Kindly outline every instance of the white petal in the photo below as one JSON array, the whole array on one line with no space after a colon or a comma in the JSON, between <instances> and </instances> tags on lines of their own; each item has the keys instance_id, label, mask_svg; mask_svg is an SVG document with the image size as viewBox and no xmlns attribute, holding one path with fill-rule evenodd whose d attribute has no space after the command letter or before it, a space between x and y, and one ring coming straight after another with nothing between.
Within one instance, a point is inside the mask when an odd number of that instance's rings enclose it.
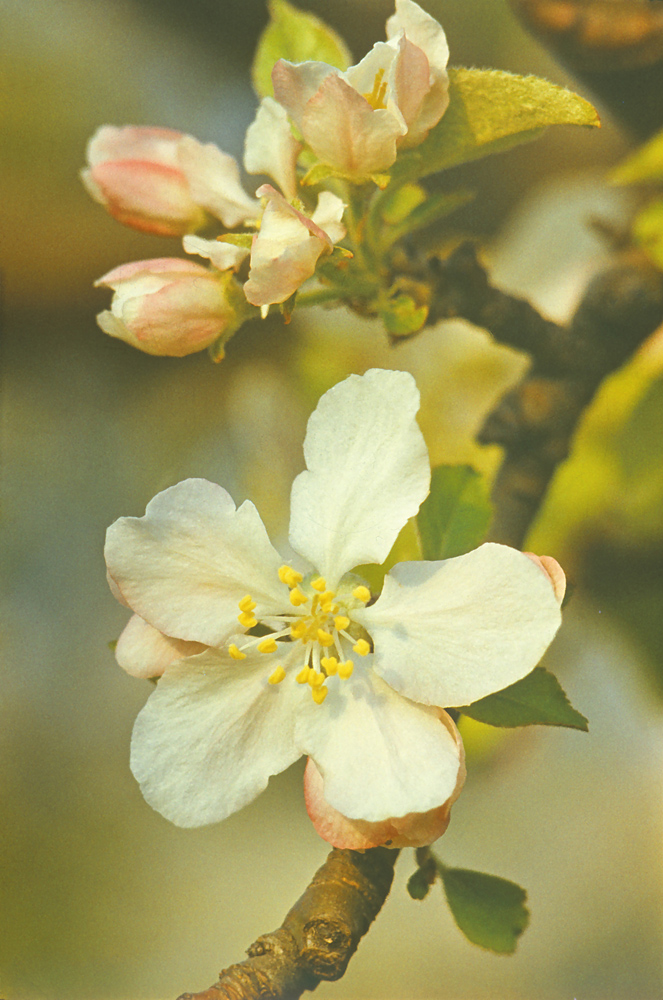
<instances>
[{"instance_id":1,"label":"white petal","mask_svg":"<svg viewBox=\"0 0 663 1000\"><path fill-rule=\"evenodd\" d=\"M250 802L266 787L269 777L284 770L300 756L293 740L294 707L302 698L302 690L291 678L276 686L268 683L269 664L259 655L239 662L212 650L168 668L136 720L131 745L131 768L148 803L173 823L188 828L220 821Z\"/></svg>"},{"instance_id":2,"label":"white petal","mask_svg":"<svg viewBox=\"0 0 663 1000\"><path fill-rule=\"evenodd\" d=\"M252 174L267 174L277 182L288 199L292 200L297 194L296 172L295 167L301 145L293 136L287 113L283 107L271 98L265 98L261 103L254 121L249 127L246 134L244 163L247 171Z\"/></svg>"},{"instance_id":3,"label":"white petal","mask_svg":"<svg viewBox=\"0 0 663 1000\"><path fill-rule=\"evenodd\" d=\"M410 41L423 50L427 57L433 74L440 75L446 68L449 57L449 50L445 34L440 24L412 0L396 0L396 13L387 20L386 27L387 39L395 38L402 30Z\"/></svg>"},{"instance_id":4,"label":"white petal","mask_svg":"<svg viewBox=\"0 0 663 1000\"><path fill-rule=\"evenodd\" d=\"M370 659L365 659L349 680L330 679L327 683L329 694L321 707L306 701L299 713L296 730L296 740L303 751L312 757L323 778L325 800L345 817L376 822L415 813L424 813L443 805L454 793L461 764L461 753L455 739L440 721L437 709L416 704L400 696L370 670Z\"/></svg>"},{"instance_id":5,"label":"white petal","mask_svg":"<svg viewBox=\"0 0 663 1000\"><path fill-rule=\"evenodd\" d=\"M324 394L309 421L303 450L308 470L300 474L293 483L291 505L290 544L323 574L329 586L334 587L345 572L362 563L380 563L386 558L404 522L416 513L429 490L430 468L425 444L415 418L419 405L419 394L412 376L405 372L374 369L361 376L353 375Z\"/></svg>"},{"instance_id":6,"label":"white petal","mask_svg":"<svg viewBox=\"0 0 663 1000\"><path fill-rule=\"evenodd\" d=\"M226 227L232 228L248 220L257 218L260 211L259 203L245 192L241 184L238 165L233 157L223 152L213 144L203 144L189 136L184 136L178 144L179 163L187 179L193 200L221 220Z\"/></svg>"},{"instance_id":7,"label":"white petal","mask_svg":"<svg viewBox=\"0 0 663 1000\"><path fill-rule=\"evenodd\" d=\"M383 592L375 604L352 615L368 629L375 644L375 670L396 690L421 703L459 707L509 686L530 672L541 658L561 623L561 614L550 580L526 555L506 546L488 543L470 553L441 562L400 563L386 576Z\"/></svg>"},{"instance_id":8,"label":"white petal","mask_svg":"<svg viewBox=\"0 0 663 1000\"><path fill-rule=\"evenodd\" d=\"M276 101L283 106L298 126L301 127L302 114L307 103L315 94L325 79L330 75L339 75L340 71L326 63L315 61L309 61L297 64L281 59L276 63L272 72L272 79Z\"/></svg>"},{"instance_id":9,"label":"white petal","mask_svg":"<svg viewBox=\"0 0 663 1000\"><path fill-rule=\"evenodd\" d=\"M153 626L173 637L213 645L220 645L230 633L237 630L238 602L249 592L258 605L257 615L278 613L288 606L287 588L278 581L277 572L282 560L271 544L255 507L248 501L237 509L228 493L219 486L201 479L189 479L160 493L148 504L145 516L121 518L108 529L105 554L109 571L130 607Z\"/></svg>"},{"instance_id":10,"label":"white petal","mask_svg":"<svg viewBox=\"0 0 663 1000\"><path fill-rule=\"evenodd\" d=\"M231 244L221 240L210 240L192 235L188 235L183 238L183 247L185 252L198 255L209 259L218 270L237 269L241 263L250 253L250 249Z\"/></svg>"},{"instance_id":11,"label":"white petal","mask_svg":"<svg viewBox=\"0 0 663 1000\"><path fill-rule=\"evenodd\" d=\"M151 626L137 615L133 615L121 634L116 645L115 654L118 664L130 675L139 678L154 678L162 675L167 666L176 661L202 652L205 648L202 644L170 638Z\"/></svg>"},{"instance_id":12,"label":"white petal","mask_svg":"<svg viewBox=\"0 0 663 1000\"><path fill-rule=\"evenodd\" d=\"M339 197L328 191L322 191L318 197L318 203L311 218L329 237L334 244L340 241L346 235L346 229L342 222L343 215L346 205Z\"/></svg>"}]
</instances>

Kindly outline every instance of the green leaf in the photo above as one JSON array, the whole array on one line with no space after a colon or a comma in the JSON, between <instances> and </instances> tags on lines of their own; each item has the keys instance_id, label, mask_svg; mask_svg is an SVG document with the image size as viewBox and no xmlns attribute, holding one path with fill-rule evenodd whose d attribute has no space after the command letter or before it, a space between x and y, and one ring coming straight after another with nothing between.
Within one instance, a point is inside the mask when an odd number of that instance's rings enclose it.
<instances>
[{"instance_id":1,"label":"green leaf","mask_svg":"<svg viewBox=\"0 0 663 1000\"><path fill-rule=\"evenodd\" d=\"M615 168L609 176L611 182L617 184L628 184L646 181L663 181L663 131L657 134L649 141Z\"/></svg>"},{"instance_id":2,"label":"green leaf","mask_svg":"<svg viewBox=\"0 0 663 1000\"><path fill-rule=\"evenodd\" d=\"M555 676L539 665L524 678L499 692L488 696L458 710L462 713L480 722L499 727L517 727L537 724L568 727L584 731L588 731L588 720L571 705L564 691Z\"/></svg>"},{"instance_id":3,"label":"green leaf","mask_svg":"<svg viewBox=\"0 0 663 1000\"><path fill-rule=\"evenodd\" d=\"M657 199L649 203L637 214L633 223L633 235L635 239L642 247L656 266L663 269L663 200Z\"/></svg>"},{"instance_id":4,"label":"green leaf","mask_svg":"<svg viewBox=\"0 0 663 1000\"><path fill-rule=\"evenodd\" d=\"M450 70L450 105L440 121L421 144L400 154L392 170L392 177L398 182L415 179L492 154L504 151L538 136L546 126L557 124L600 126L598 114L591 104L572 92L534 76L525 77L496 70L456 68Z\"/></svg>"},{"instance_id":5,"label":"green leaf","mask_svg":"<svg viewBox=\"0 0 663 1000\"><path fill-rule=\"evenodd\" d=\"M422 550L422 558L426 560L440 560L466 553L480 544L484 539L492 514L487 487L482 477L468 465L456 466L437 466L432 472L430 493L421 506L417 518Z\"/></svg>"},{"instance_id":6,"label":"green leaf","mask_svg":"<svg viewBox=\"0 0 663 1000\"><path fill-rule=\"evenodd\" d=\"M459 928L472 943L501 954L510 954L514 952L519 938L529 923L529 912L525 904L527 896L525 890L513 882L491 875L470 870L448 868L436 859L437 867L443 883L448 905Z\"/></svg>"},{"instance_id":7,"label":"green leaf","mask_svg":"<svg viewBox=\"0 0 663 1000\"><path fill-rule=\"evenodd\" d=\"M343 70L352 64L352 56L343 39L320 19L311 13L301 11L284 0L269 0L270 21L259 39L251 71L253 86L259 97L273 96L271 73L276 62L282 58L291 62L320 61Z\"/></svg>"}]
</instances>

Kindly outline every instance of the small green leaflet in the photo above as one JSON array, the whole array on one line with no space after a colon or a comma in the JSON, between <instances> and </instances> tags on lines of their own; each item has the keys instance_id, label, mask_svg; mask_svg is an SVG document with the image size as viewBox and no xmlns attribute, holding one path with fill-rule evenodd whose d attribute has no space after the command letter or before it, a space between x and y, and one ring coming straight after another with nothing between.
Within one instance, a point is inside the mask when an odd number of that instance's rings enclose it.
<instances>
[{"instance_id":1,"label":"small green leaflet","mask_svg":"<svg viewBox=\"0 0 663 1000\"><path fill-rule=\"evenodd\" d=\"M568 90L534 76L525 77L496 70L456 68L450 70L450 105L440 121L421 144L400 154L391 171L394 183L418 179L436 172L495 153L502 152L539 136L547 126L561 124L600 126L597 112L590 103Z\"/></svg>"},{"instance_id":2,"label":"small green leaflet","mask_svg":"<svg viewBox=\"0 0 663 1000\"><path fill-rule=\"evenodd\" d=\"M276 62L282 58L292 62L321 61L345 71L352 62L351 53L342 38L315 15L299 10L285 0L269 0L270 21L260 37L252 65L252 82L258 97L273 96L271 73Z\"/></svg>"},{"instance_id":3,"label":"small green leaflet","mask_svg":"<svg viewBox=\"0 0 663 1000\"><path fill-rule=\"evenodd\" d=\"M491 875L470 870L448 868L435 858L437 869L442 880L449 908L459 928L473 944L501 954L510 954L514 952L519 938L529 923L529 912L525 904L527 896L526 891L513 882Z\"/></svg>"},{"instance_id":4,"label":"small green leaflet","mask_svg":"<svg viewBox=\"0 0 663 1000\"><path fill-rule=\"evenodd\" d=\"M479 700L469 706L461 707L457 710L479 722L498 727L517 727L537 724L568 727L584 731L588 731L588 720L571 705L564 691L555 676L539 665L524 678L501 691Z\"/></svg>"},{"instance_id":5,"label":"small green leaflet","mask_svg":"<svg viewBox=\"0 0 663 1000\"><path fill-rule=\"evenodd\" d=\"M430 493L420 508L417 518L417 524L420 536L423 559L432 561L444 559L463 554L478 546L484 539L492 514L487 487L482 477L468 465L454 466L437 466L432 472Z\"/></svg>"}]
</instances>

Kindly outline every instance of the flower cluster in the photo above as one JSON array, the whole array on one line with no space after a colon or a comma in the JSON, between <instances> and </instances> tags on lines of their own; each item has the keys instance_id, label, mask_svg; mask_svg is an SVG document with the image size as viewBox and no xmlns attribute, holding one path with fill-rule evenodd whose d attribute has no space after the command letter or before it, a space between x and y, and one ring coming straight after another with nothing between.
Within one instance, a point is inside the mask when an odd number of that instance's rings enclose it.
<instances>
[{"instance_id":1,"label":"flower cluster","mask_svg":"<svg viewBox=\"0 0 663 1000\"><path fill-rule=\"evenodd\" d=\"M400 530L428 495L431 474L427 452L416 418L420 397L410 374L396 371L373 370L335 385L320 400L309 421L304 447L306 469L293 482L289 540L298 560L285 562L271 543L255 507L248 500L237 509L227 491L201 478L184 481L155 496L143 517L120 518L108 531L105 554L112 591L134 613L116 647L117 660L133 676L160 678L133 728L131 767L149 804L178 825L190 827L222 820L254 799L270 779L304 754L309 758L305 774L306 805L318 833L335 846L362 849L380 844L421 846L441 836L464 779L463 744L445 707L466 705L522 678L535 666L559 627L563 575L554 560L538 563L512 548L489 543L468 554L440 562L404 562L392 568L377 599L355 571L359 565L384 562Z\"/></svg>"},{"instance_id":2,"label":"flower cluster","mask_svg":"<svg viewBox=\"0 0 663 1000\"><path fill-rule=\"evenodd\" d=\"M264 183L252 197L243 189L236 160L213 145L169 129L103 126L88 143L88 166L81 175L88 192L122 223L155 234L183 237L184 251L207 258L209 267L172 258L149 260L118 267L96 282L114 291L112 306L97 318L102 330L150 353L181 356L213 345L213 357L223 357L223 344L258 308L264 317L272 305L285 303L308 279L321 274L318 264L332 255L341 273L353 251L333 248L347 235L344 214L350 185L386 184L384 173L395 161L399 149L420 143L445 112L448 103L447 44L442 27L412 0L396 0L396 10L386 23L387 42L378 42L362 61L344 72L326 63L277 61L272 74L275 98L264 98L246 136L244 165L248 173L269 176L279 188ZM310 193L315 168L333 189L321 189L314 204ZM212 240L193 235L216 221L227 231Z\"/></svg>"}]
</instances>

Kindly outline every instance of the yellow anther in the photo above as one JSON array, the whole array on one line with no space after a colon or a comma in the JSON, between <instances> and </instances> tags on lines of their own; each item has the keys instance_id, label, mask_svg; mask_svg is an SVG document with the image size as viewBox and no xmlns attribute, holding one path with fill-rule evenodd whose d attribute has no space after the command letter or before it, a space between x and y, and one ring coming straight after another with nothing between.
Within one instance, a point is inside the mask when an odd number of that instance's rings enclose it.
<instances>
[{"instance_id":1,"label":"yellow anther","mask_svg":"<svg viewBox=\"0 0 663 1000\"><path fill-rule=\"evenodd\" d=\"M330 604L333 600L335 596L335 592L331 591L326 591L320 594L320 600L321 604Z\"/></svg>"},{"instance_id":2,"label":"yellow anther","mask_svg":"<svg viewBox=\"0 0 663 1000\"><path fill-rule=\"evenodd\" d=\"M322 646L328 647L334 645L334 637L328 632L318 627L317 632L317 636L318 640Z\"/></svg>"},{"instance_id":3,"label":"yellow anther","mask_svg":"<svg viewBox=\"0 0 663 1000\"><path fill-rule=\"evenodd\" d=\"M308 598L303 593L297 586L294 586L290 593L289 597L290 601L293 606L299 606L307 602Z\"/></svg>"},{"instance_id":4,"label":"yellow anther","mask_svg":"<svg viewBox=\"0 0 663 1000\"><path fill-rule=\"evenodd\" d=\"M324 701L327 696L328 692L327 688L323 686L317 688L313 688L311 692L313 699L317 705L321 705Z\"/></svg>"},{"instance_id":5,"label":"yellow anther","mask_svg":"<svg viewBox=\"0 0 663 1000\"><path fill-rule=\"evenodd\" d=\"M339 615L334 618L334 624L337 630L343 630L347 628L350 623L350 620L347 616Z\"/></svg>"},{"instance_id":6,"label":"yellow anther","mask_svg":"<svg viewBox=\"0 0 663 1000\"><path fill-rule=\"evenodd\" d=\"M359 639L355 645L353 646L353 650L359 655L363 656L367 655L370 651L370 644L364 639Z\"/></svg>"},{"instance_id":7,"label":"yellow anther","mask_svg":"<svg viewBox=\"0 0 663 1000\"><path fill-rule=\"evenodd\" d=\"M339 666L338 661L335 657L322 657L320 662L325 671L328 676L332 676L336 674Z\"/></svg>"},{"instance_id":8,"label":"yellow anther","mask_svg":"<svg viewBox=\"0 0 663 1000\"><path fill-rule=\"evenodd\" d=\"M243 612L238 616L238 620L244 627L249 628L254 627L257 623L257 619L249 612Z\"/></svg>"},{"instance_id":9,"label":"yellow anther","mask_svg":"<svg viewBox=\"0 0 663 1000\"><path fill-rule=\"evenodd\" d=\"M306 623L300 620L294 623L290 626L290 631L291 637L295 639L299 639L303 637L306 632L307 628Z\"/></svg>"},{"instance_id":10,"label":"yellow anther","mask_svg":"<svg viewBox=\"0 0 663 1000\"><path fill-rule=\"evenodd\" d=\"M321 687L326 679L325 675L314 670L315 669L310 669L308 679L308 683L313 689Z\"/></svg>"},{"instance_id":11,"label":"yellow anther","mask_svg":"<svg viewBox=\"0 0 663 1000\"><path fill-rule=\"evenodd\" d=\"M254 610L256 606L256 602L252 600L251 596L247 594L247 595L240 600L238 606L242 612L249 612Z\"/></svg>"},{"instance_id":12,"label":"yellow anther","mask_svg":"<svg viewBox=\"0 0 663 1000\"><path fill-rule=\"evenodd\" d=\"M277 651L278 647L276 642L273 637L269 636L263 640L258 644L258 648L259 652L264 653L272 653Z\"/></svg>"},{"instance_id":13,"label":"yellow anther","mask_svg":"<svg viewBox=\"0 0 663 1000\"><path fill-rule=\"evenodd\" d=\"M286 673L283 666L279 665L268 678L268 684L275 685L283 681L286 675Z\"/></svg>"},{"instance_id":14,"label":"yellow anther","mask_svg":"<svg viewBox=\"0 0 663 1000\"><path fill-rule=\"evenodd\" d=\"M352 593L355 598L365 603L369 600L371 595L369 589L363 585L359 585L353 589Z\"/></svg>"},{"instance_id":15,"label":"yellow anther","mask_svg":"<svg viewBox=\"0 0 663 1000\"><path fill-rule=\"evenodd\" d=\"M307 665L305 665L296 676L296 681L300 684L307 684L309 677L309 673L311 672L311 668Z\"/></svg>"},{"instance_id":16,"label":"yellow anther","mask_svg":"<svg viewBox=\"0 0 663 1000\"><path fill-rule=\"evenodd\" d=\"M326 581L321 576L314 581L311 582L311 587L317 591L321 593L326 590Z\"/></svg>"},{"instance_id":17,"label":"yellow anther","mask_svg":"<svg viewBox=\"0 0 663 1000\"><path fill-rule=\"evenodd\" d=\"M282 565L278 571L279 580L291 588L295 587L303 578L302 574L287 565Z\"/></svg>"},{"instance_id":18,"label":"yellow anther","mask_svg":"<svg viewBox=\"0 0 663 1000\"><path fill-rule=\"evenodd\" d=\"M338 664L338 676L342 679L347 679L353 674L354 665L352 660L348 660Z\"/></svg>"},{"instance_id":19,"label":"yellow anther","mask_svg":"<svg viewBox=\"0 0 663 1000\"><path fill-rule=\"evenodd\" d=\"M243 652L238 648L236 644L229 644L228 651L231 657L236 660L241 660L245 659L247 654Z\"/></svg>"}]
</instances>

